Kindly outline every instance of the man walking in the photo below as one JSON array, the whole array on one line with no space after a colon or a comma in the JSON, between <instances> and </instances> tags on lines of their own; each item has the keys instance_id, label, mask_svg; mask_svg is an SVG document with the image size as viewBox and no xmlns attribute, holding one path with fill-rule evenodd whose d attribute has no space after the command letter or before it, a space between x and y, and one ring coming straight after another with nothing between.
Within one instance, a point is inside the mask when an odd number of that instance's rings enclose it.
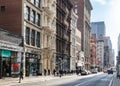
<instances>
[{"instance_id":1,"label":"man walking","mask_svg":"<svg viewBox=\"0 0 120 86\"><path fill-rule=\"evenodd\" d=\"M21 83L21 78L23 81L23 74L22 70L20 70L19 79L19 83Z\"/></svg>"}]
</instances>

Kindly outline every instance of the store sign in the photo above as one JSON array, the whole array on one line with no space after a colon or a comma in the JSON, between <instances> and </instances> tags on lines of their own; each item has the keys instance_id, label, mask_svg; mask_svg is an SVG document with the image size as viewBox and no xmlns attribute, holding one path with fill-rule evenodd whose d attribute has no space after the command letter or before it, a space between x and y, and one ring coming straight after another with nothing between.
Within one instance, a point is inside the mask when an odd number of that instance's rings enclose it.
<instances>
[{"instance_id":1,"label":"store sign","mask_svg":"<svg viewBox=\"0 0 120 86\"><path fill-rule=\"evenodd\" d=\"M11 57L11 51L7 50L2 50L2 57Z\"/></svg>"},{"instance_id":2,"label":"store sign","mask_svg":"<svg viewBox=\"0 0 120 86\"><path fill-rule=\"evenodd\" d=\"M22 47L13 45L14 44L2 43L0 41L0 49L4 49L14 51L23 51L23 48Z\"/></svg>"}]
</instances>

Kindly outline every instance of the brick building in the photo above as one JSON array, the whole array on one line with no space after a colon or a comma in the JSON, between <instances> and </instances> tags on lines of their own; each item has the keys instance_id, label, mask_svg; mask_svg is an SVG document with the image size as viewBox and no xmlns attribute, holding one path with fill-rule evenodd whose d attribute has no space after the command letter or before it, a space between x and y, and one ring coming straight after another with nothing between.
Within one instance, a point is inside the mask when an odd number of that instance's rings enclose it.
<instances>
[{"instance_id":1,"label":"brick building","mask_svg":"<svg viewBox=\"0 0 120 86\"><path fill-rule=\"evenodd\" d=\"M15 34L20 35L23 37L24 41L24 47L23 70L24 76L34 75L38 75L42 74L42 55L41 51L42 45L42 38L43 34L41 18L42 14L42 4L41 0L8 0L0 0L0 27L11 32Z\"/></svg>"},{"instance_id":2,"label":"brick building","mask_svg":"<svg viewBox=\"0 0 120 86\"><path fill-rule=\"evenodd\" d=\"M74 5L74 10L75 12L78 16L77 28L81 31L81 51L85 52L84 53L85 59L85 68L87 69L91 68L89 67L90 65L90 29L91 31L90 22L90 18L91 14L92 6L90 2L90 0L72 0L72 2Z\"/></svg>"}]
</instances>

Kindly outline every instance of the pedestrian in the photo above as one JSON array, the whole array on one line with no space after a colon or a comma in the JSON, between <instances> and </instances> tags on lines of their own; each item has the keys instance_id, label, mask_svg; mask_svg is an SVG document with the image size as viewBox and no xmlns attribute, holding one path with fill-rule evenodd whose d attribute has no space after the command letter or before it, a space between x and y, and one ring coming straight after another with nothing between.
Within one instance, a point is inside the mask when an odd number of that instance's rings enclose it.
<instances>
[{"instance_id":1,"label":"pedestrian","mask_svg":"<svg viewBox=\"0 0 120 86\"><path fill-rule=\"evenodd\" d=\"M66 76L67 72L65 69L65 74Z\"/></svg>"},{"instance_id":2,"label":"pedestrian","mask_svg":"<svg viewBox=\"0 0 120 86\"><path fill-rule=\"evenodd\" d=\"M59 70L60 78L62 76L63 72L62 70Z\"/></svg>"},{"instance_id":3,"label":"pedestrian","mask_svg":"<svg viewBox=\"0 0 120 86\"><path fill-rule=\"evenodd\" d=\"M48 75L50 75L50 69L48 69Z\"/></svg>"},{"instance_id":4,"label":"pedestrian","mask_svg":"<svg viewBox=\"0 0 120 86\"><path fill-rule=\"evenodd\" d=\"M76 74L79 75L79 71L80 70L76 69Z\"/></svg>"},{"instance_id":5,"label":"pedestrian","mask_svg":"<svg viewBox=\"0 0 120 86\"><path fill-rule=\"evenodd\" d=\"M19 83L21 83L21 78L23 81L23 74L22 70L20 70L19 77Z\"/></svg>"},{"instance_id":6,"label":"pedestrian","mask_svg":"<svg viewBox=\"0 0 120 86\"><path fill-rule=\"evenodd\" d=\"M54 77L55 76L56 70L54 68L53 72Z\"/></svg>"},{"instance_id":7,"label":"pedestrian","mask_svg":"<svg viewBox=\"0 0 120 86\"><path fill-rule=\"evenodd\" d=\"M46 72L47 72L45 68L44 70L44 74L46 77Z\"/></svg>"}]
</instances>

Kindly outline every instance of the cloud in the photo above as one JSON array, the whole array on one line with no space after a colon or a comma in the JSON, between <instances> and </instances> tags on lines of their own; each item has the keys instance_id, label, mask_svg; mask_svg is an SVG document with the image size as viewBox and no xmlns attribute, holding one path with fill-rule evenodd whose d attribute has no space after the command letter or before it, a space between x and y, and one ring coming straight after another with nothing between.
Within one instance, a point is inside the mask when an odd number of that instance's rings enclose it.
<instances>
[{"instance_id":1,"label":"cloud","mask_svg":"<svg viewBox=\"0 0 120 86\"><path fill-rule=\"evenodd\" d=\"M120 0L109 0L109 5L108 9L109 7L109 12L108 12L106 17L107 21L106 20L107 26L107 34L110 35L113 45L114 49L115 47L116 54L117 52L117 46L118 36L120 32L120 9L119 11L120 7Z\"/></svg>"},{"instance_id":2,"label":"cloud","mask_svg":"<svg viewBox=\"0 0 120 86\"><path fill-rule=\"evenodd\" d=\"M92 18L94 21L98 21L102 20L105 21L106 30L106 34L108 37L109 35L112 42L113 48L115 49L115 53L117 57L117 46L118 36L120 32L120 9L119 11L120 7L120 0L91 0L93 7L93 13Z\"/></svg>"},{"instance_id":3,"label":"cloud","mask_svg":"<svg viewBox=\"0 0 120 86\"><path fill-rule=\"evenodd\" d=\"M107 4L106 3L106 0L93 0L103 5Z\"/></svg>"},{"instance_id":4,"label":"cloud","mask_svg":"<svg viewBox=\"0 0 120 86\"><path fill-rule=\"evenodd\" d=\"M110 5L109 8L110 10L108 14L109 14L108 17L109 19L108 20L112 22L112 25L110 26L115 27L117 28L115 29L120 28L120 9L119 11L120 5L120 0L111 0L109 4ZM120 32L120 31L119 30L119 32Z\"/></svg>"}]
</instances>

